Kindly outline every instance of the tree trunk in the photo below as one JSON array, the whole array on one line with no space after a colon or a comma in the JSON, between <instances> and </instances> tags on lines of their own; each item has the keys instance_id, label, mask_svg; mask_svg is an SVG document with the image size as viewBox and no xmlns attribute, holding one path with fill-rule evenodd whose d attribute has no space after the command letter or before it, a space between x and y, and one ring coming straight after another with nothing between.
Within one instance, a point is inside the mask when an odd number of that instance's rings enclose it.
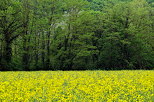
<instances>
[{"instance_id":1,"label":"tree trunk","mask_svg":"<svg viewBox=\"0 0 154 102\"><path fill-rule=\"evenodd\" d=\"M29 67L29 47L27 45L27 40L28 39L24 38L23 45L23 50L24 52L22 57L23 67L24 70L29 71L30 70Z\"/></svg>"},{"instance_id":2,"label":"tree trunk","mask_svg":"<svg viewBox=\"0 0 154 102\"><path fill-rule=\"evenodd\" d=\"M50 33L52 32L48 31L47 38L48 39L47 42L47 54L46 65L46 69L49 70L50 68Z\"/></svg>"},{"instance_id":3,"label":"tree trunk","mask_svg":"<svg viewBox=\"0 0 154 102\"><path fill-rule=\"evenodd\" d=\"M24 9L23 14L24 12L23 21L23 54L22 59L23 63L22 61L23 65L23 69L29 71L30 70L29 67L29 59L30 57L29 52L29 48L28 44L30 41L30 37L26 37L28 36L28 30L29 16L29 11L30 13L29 8L29 0L25 0L24 2L23 0L23 7Z\"/></svg>"},{"instance_id":4,"label":"tree trunk","mask_svg":"<svg viewBox=\"0 0 154 102\"><path fill-rule=\"evenodd\" d=\"M42 51L42 52L41 56L43 69L45 68L45 51L44 53L45 47L45 42L44 33L42 33L42 41L43 39L42 44L42 49L41 47Z\"/></svg>"},{"instance_id":5,"label":"tree trunk","mask_svg":"<svg viewBox=\"0 0 154 102\"><path fill-rule=\"evenodd\" d=\"M5 69L3 70L10 70L9 66L11 62L12 58L12 51L11 42L7 41L6 40L3 54L3 62L4 60L3 66Z\"/></svg>"}]
</instances>

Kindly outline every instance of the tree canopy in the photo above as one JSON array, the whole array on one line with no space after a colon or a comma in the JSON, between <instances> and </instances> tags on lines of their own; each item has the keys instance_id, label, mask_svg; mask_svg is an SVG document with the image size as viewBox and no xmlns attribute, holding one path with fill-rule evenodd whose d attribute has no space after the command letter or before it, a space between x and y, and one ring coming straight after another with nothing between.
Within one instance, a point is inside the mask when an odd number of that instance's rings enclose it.
<instances>
[{"instance_id":1,"label":"tree canopy","mask_svg":"<svg viewBox=\"0 0 154 102\"><path fill-rule=\"evenodd\" d=\"M90 70L94 69L109 70L134 69L154 69L154 4L153 0L1 0L0 3L0 70L24 70L28 71L33 70Z\"/></svg>"}]
</instances>

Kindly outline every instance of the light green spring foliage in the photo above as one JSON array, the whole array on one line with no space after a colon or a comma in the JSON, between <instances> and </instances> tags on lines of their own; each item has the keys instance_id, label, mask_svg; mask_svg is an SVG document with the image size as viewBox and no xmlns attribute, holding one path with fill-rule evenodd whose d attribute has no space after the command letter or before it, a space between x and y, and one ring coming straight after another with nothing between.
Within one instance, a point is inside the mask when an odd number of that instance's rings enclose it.
<instances>
[{"instance_id":1,"label":"light green spring foliage","mask_svg":"<svg viewBox=\"0 0 154 102\"><path fill-rule=\"evenodd\" d=\"M57 71L53 72L51 71L45 72L47 71L29 72L0 72L0 101L5 102L13 102L11 101L20 102L32 102L36 101L43 102L82 102L103 102L139 102L153 102L154 100L154 71L130 71L124 70L126 71Z\"/></svg>"}]
</instances>

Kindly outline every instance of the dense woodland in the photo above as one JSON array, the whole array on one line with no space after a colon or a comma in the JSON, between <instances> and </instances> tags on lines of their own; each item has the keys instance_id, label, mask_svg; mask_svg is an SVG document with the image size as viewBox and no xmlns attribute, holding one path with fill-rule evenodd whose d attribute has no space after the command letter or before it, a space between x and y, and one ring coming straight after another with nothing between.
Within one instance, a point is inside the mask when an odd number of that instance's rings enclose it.
<instances>
[{"instance_id":1,"label":"dense woodland","mask_svg":"<svg viewBox=\"0 0 154 102\"><path fill-rule=\"evenodd\" d=\"M154 0L0 0L0 70L23 70L27 71L34 70L90 70L94 69L107 70L135 69L154 69Z\"/></svg>"}]
</instances>

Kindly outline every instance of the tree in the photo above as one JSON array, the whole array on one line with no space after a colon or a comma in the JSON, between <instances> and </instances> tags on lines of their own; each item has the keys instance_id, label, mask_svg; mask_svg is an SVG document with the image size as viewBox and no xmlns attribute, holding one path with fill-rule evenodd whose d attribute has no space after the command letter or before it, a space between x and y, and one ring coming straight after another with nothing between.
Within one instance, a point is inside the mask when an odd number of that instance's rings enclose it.
<instances>
[{"instance_id":1,"label":"tree","mask_svg":"<svg viewBox=\"0 0 154 102\"><path fill-rule=\"evenodd\" d=\"M21 28L23 25L23 23L21 23L21 9L20 11L21 5L19 1L6 0L2 0L1 2L0 0L0 14L1 12L0 21L0 26L2 37L3 44L4 46L3 45L2 64L0 64L4 66L1 66L5 68L5 70L12 70L9 67L10 63L11 65L12 53L12 45L13 41L17 39L21 34L20 32Z\"/></svg>"},{"instance_id":2,"label":"tree","mask_svg":"<svg viewBox=\"0 0 154 102\"><path fill-rule=\"evenodd\" d=\"M104 62L104 64L100 64L100 66L103 66L112 69L113 67L117 69L118 68L136 69L140 68L142 69L146 67L148 62L150 61L145 60L147 55L147 50L150 49L146 47L146 45L145 41L141 40L140 36L143 34L149 35L151 33L148 33L150 30L151 21L148 16L149 5L144 0L140 1L134 0L134 1L126 3L120 2L122 3L115 4L112 8L110 7L106 10L105 17L104 21L105 23L104 27L106 28L104 32L104 37L99 41L103 41L100 43L104 43L101 48L102 50L100 53L100 62ZM149 25L148 27L147 29L147 25Z\"/></svg>"},{"instance_id":3,"label":"tree","mask_svg":"<svg viewBox=\"0 0 154 102\"><path fill-rule=\"evenodd\" d=\"M26 71L35 70L76 70L99 69L106 70L129 69L152 69L154 66L154 42L153 38L154 32L154 6L152 0L1 0L0 3L0 70L28 70Z\"/></svg>"}]
</instances>

